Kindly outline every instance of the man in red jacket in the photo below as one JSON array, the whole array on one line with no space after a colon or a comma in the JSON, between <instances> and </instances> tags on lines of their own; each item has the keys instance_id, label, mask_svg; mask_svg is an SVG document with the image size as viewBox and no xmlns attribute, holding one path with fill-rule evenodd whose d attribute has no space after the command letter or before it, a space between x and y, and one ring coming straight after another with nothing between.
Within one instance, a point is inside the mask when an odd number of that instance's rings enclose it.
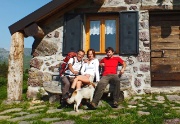
<instances>
[{"instance_id":1,"label":"man in red jacket","mask_svg":"<svg viewBox=\"0 0 180 124\"><path fill-rule=\"evenodd\" d=\"M99 102L103 94L104 90L110 81L113 80L112 83L114 83L115 87L113 94L113 105L112 107L116 108L118 107L118 103L120 96L120 81L119 76L123 74L126 67L126 63L118 56L113 56L114 52L114 49L110 47L109 47L105 50L106 52L107 57L105 57L100 61L100 65L104 67L104 69L101 80L100 81L97 85L95 92L94 97L92 101L89 106L91 110L92 109L96 109ZM117 73L118 64L119 62L122 66L122 69L120 71L118 75Z\"/></svg>"}]
</instances>

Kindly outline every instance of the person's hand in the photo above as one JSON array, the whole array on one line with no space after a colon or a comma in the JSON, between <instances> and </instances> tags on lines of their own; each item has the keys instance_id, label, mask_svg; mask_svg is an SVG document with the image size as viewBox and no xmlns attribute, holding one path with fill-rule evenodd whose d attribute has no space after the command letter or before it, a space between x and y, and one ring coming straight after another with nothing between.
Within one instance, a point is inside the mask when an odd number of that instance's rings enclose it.
<instances>
[{"instance_id":1,"label":"person's hand","mask_svg":"<svg viewBox=\"0 0 180 124\"><path fill-rule=\"evenodd\" d=\"M86 59L82 60L86 63L88 62L88 59Z\"/></svg>"},{"instance_id":2,"label":"person's hand","mask_svg":"<svg viewBox=\"0 0 180 124\"><path fill-rule=\"evenodd\" d=\"M89 79L90 75L91 74L85 74L84 76L88 77Z\"/></svg>"},{"instance_id":3,"label":"person's hand","mask_svg":"<svg viewBox=\"0 0 180 124\"><path fill-rule=\"evenodd\" d=\"M121 76L121 74L118 74L119 79Z\"/></svg>"},{"instance_id":4,"label":"person's hand","mask_svg":"<svg viewBox=\"0 0 180 124\"><path fill-rule=\"evenodd\" d=\"M100 66L105 66L105 64L104 63L100 63Z\"/></svg>"},{"instance_id":5,"label":"person's hand","mask_svg":"<svg viewBox=\"0 0 180 124\"><path fill-rule=\"evenodd\" d=\"M124 69L121 69L119 73L119 75L122 75L124 73Z\"/></svg>"}]
</instances>

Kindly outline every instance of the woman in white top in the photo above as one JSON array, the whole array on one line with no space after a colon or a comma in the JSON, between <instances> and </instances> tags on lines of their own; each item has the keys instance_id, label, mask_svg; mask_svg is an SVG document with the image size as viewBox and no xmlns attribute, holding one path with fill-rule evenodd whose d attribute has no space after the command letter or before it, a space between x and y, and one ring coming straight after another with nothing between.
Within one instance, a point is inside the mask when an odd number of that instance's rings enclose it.
<instances>
[{"instance_id":1,"label":"woman in white top","mask_svg":"<svg viewBox=\"0 0 180 124\"><path fill-rule=\"evenodd\" d=\"M95 50L93 49L89 49L87 52L87 58L88 58L87 62L83 64L81 71L81 75L77 76L76 77L73 82L71 86L70 93L71 93L76 89L74 88L79 89L81 89L81 87L84 83L85 85L89 84L93 84L94 79L96 76L96 82L99 82L100 78L99 73L99 61L96 57L95 59Z\"/></svg>"}]
</instances>

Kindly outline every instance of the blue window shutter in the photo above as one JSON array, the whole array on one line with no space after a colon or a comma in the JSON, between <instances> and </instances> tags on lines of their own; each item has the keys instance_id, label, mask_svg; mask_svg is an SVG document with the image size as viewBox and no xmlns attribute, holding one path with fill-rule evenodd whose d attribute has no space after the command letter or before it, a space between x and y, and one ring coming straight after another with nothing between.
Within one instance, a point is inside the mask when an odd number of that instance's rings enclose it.
<instances>
[{"instance_id":1,"label":"blue window shutter","mask_svg":"<svg viewBox=\"0 0 180 124\"><path fill-rule=\"evenodd\" d=\"M129 55L138 54L139 52L139 32L138 21L139 23L138 18L138 12L136 11L122 11L124 12L120 12L120 48L119 46L120 50L120 55Z\"/></svg>"},{"instance_id":2,"label":"blue window shutter","mask_svg":"<svg viewBox=\"0 0 180 124\"><path fill-rule=\"evenodd\" d=\"M63 40L63 55L65 55L69 52L73 51L77 51L82 48L82 15L78 14L68 14L64 16L64 29L63 33L64 31L63 37L64 35Z\"/></svg>"}]
</instances>

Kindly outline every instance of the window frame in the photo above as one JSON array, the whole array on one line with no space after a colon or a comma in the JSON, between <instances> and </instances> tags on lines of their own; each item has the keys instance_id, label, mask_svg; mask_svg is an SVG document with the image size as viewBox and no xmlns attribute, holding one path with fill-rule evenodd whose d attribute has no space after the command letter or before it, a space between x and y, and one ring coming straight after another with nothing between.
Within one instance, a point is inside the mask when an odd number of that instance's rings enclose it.
<instances>
[{"instance_id":1,"label":"window frame","mask_svg":"<svg viewBox=\"0 0 180 124\"><path fill-rule=\"evenodd\" d=\"M120 41L119 34L120 30L119 32L119 15L116 14L112 15L102 15L96 14L98 15L87 15L86 18L86 36L85 51L87 51L90 47L90 21L100 21L100 52L96 52L96 53L101 54L105 54L105 48L106 50L105 45L105 20L116 20L116 46L115 53L119 53L119 45Z\"/></svg>"}]
</instances>

